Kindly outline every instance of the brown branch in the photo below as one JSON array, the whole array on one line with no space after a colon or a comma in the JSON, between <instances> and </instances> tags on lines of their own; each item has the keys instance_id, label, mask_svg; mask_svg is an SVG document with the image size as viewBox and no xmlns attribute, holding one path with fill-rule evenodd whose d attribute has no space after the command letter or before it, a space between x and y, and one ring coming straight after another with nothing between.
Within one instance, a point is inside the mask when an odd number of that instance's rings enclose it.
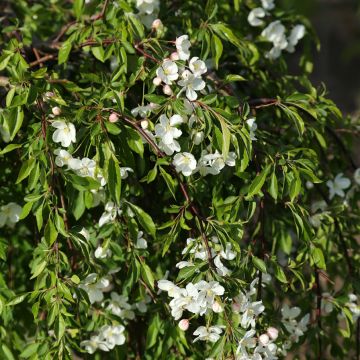
<instances>
[{"instance_id":1,"label":"brown branch","mask_svg":"<svg viewBox=\"0 0 360 360\"><path fill-rule=\"evenodd\" d=\"M77 21L73 21L63 26L59 33L54 39L52 42L54 44L58 42L71 26L77 23Z\"/></svg>"},{"instance_id":2,"label":"brown branch","mask_svg":"<svg viewBox=\"0 0 360 360\"><path fill-rule=\"evenodd\" d=\"M101 11L99 14L95 15L92 16L91 19L92 20L94 21L104 18L108 4L109 4L109 0L105 0Z\"/></svg>"},{"instance_id":3,"label":"brown branch","mask_svg":"<svg viewBox=\"0 0 360 360\"><path fill-rule=\"evenodd\" d=\"M255 109L270 106L277 105L281 102L277 99L273 98L260 98L258 99L251 99L247 101L250 106L250 107Z\"/></svg>"},{"instance_id":4,"label":"brown branch","mask_svg":"<svg viewBox=\"0 0 360 360\"><path fill-rule=\"evenodd\" d=\"M43 63L56 58L58 56L54 54L49 54L41 58L39 58L35 61L31 62L29 65L30 67L34 67L34 66L43 64Z\"/></svg>"},{"instance_id":5,"label":"brown branch","mask_svg":"<svg viewBox=\"0 0 360 360\"><path fill-rule=\"evenodd\" d=\"M321 309L322 295L320 283L318 270L316 266L315 269L315 278L316 296L317 300L316 311L316 316L318 328L317 336L318 340L318 359L320 360L322 357L322 346L321 331L322 327L321 318Z\"/></svg>"},{"instance_id":6,"label":"brown branch","mask_svg":"<svg viewBox=\"0 0 360 360\"><path fill-rule=\"evenodd\" d=\"M145 52L139 45L140 44L135 44L134 47L136 51L137 51L147 58L152 60L153 61L157 63L160 63L160 61L155 58L151 55Z\"/></svg>"}]
</instances>

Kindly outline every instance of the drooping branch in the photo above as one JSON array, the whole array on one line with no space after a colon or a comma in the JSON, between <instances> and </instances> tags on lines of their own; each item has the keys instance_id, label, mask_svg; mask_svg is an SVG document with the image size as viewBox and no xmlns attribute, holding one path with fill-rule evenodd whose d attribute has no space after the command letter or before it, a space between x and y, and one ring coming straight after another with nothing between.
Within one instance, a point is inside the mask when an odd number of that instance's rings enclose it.
<instances>
[{"instance_id":1,"label":"drooping branch","mask_svg":"<svg viewBox=\"0 0 360 360\"><path fill-rule=\"evenodd\" d=\"M209 241L206 234L206 230L204 224L204 218L201 213L199 209L191 198L186 183L182 181L181 177L176 170L174 165L170 164L169 166L173 174L176 178L179 184L182 193L186 201L193 216L197 218L199 222L200 229L200 234L206 249L208 261L211 268L215 268L214 267ZM166 155L151 138L142 127L138 125L136 121L129 118L120 114L115 111L111 111L118 115L124 122L128 124L132 127L145 139L155 152L160 159L166 156Z\"/></svg>"}]
</instances>

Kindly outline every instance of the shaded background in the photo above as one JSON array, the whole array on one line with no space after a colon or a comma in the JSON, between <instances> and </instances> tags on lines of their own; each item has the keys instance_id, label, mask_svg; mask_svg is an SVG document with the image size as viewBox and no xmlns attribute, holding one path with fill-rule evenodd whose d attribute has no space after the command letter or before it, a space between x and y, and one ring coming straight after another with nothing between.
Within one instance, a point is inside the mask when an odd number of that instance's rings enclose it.
<instances>
[{"instance_id":1,"label":"shaded background","mask_svg":"<svg viewBox=\"0 0 360 360\"><path fill-rule=\"evenodd\" d=\"M311 79L314 85L320 85L322 81L325 83L331 99L335 101L344 114L358 114L360 110L360 0L281 0L283 4L310 18L321 43L321 48L320 52L314 52L314 69Z\"/></svg>"}]
</instances>

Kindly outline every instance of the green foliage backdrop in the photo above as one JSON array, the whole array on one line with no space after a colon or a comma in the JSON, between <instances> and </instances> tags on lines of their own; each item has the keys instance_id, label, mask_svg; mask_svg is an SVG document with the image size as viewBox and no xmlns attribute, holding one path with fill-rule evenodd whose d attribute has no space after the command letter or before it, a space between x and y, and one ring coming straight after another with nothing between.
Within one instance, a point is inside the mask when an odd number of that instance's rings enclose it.
<instances>
[{"instance_id":1,"label":"green foliage backdrop","mask_svg":"<svg viewBox=\"0 0 360 360\"><path fill-rule=\"evenodd\" d=\"M307 359L359 359L360 348L359 305L359 229L360 171L351 156L352 143L359 133L359 122L344 116L327 95L325 87L315 88L308 79L313 69L311 51L320 45L308 20L270 0L128 0L49 0L11 0L1 2L0 67L0 359L231 359L243 360L281 359L292 353L297 358L305 349ZM296 74L289 72L287 64L296 49L299 61Z\"/></svg>"}]
</instances>

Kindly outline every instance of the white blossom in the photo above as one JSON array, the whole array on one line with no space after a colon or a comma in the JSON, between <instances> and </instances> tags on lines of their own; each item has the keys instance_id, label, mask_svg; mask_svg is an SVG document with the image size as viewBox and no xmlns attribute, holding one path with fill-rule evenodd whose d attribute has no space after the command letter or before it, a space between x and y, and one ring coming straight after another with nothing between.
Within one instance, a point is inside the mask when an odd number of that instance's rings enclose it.
<instances>
[{"instance_id":1,"label":"white blossom","mask_svg":"<svg viewBox=\"0 0 360 360\"><path fill-rule=\"evenodd\" d=\"M264 23L264 21L260 19L263 18L264 18L266 14L263 8L255 8L251 10L248 16L248 21L250 25L255 27L262 26Z\"/></svg>"},{"instance_id":2,"label":"white blossom","mask_svg":"<svg viewBox=\"0 0 360 360\"><path fill-rule=\"evenodd\" d=\"M348 188L351 184L351 181L347 178L343 176L343 173L338 173L334 179L335 180L328 180L326 183L329 189L329 197L330 201L335 195L337 195L344 198L345 194L344 190Z\"/></svg>"},{"instance_id":3,"label":"white blossom","mask_svg":"<svg viewBox=\"0 0 360 360\"><path fill-rule=\"evenodd\" d=\"M360 168L356 169L353 176L354 180L356 183L356 184L360 185Z\"/></svg>"},{"instance_id":4,"label":"white blossom","mask_svg":"<svg viewBox=\"0 0 360 360\"><path fill-rule=\"evenodd\" d=\"M248 351L248 349L252 349L255 348L257 342L255 336L256 336L256 332L253 328L245 333L243 337L239 342L236 352L236 355L241 355L242 357L249 356Z\"/></svg>"},{"instance_id":5,"label":"white blossom","mask_svg":"<svg viewBox=\"0 0 360 360\"><path fill-rule=\"evenodd\" d=\"M159 147L168 155L172 155L175 151L178 152L181 150L180 146L176 139L182 135L182 131L175 127L183 122L182 116L178 115L174 115L169 119L166 115L162 114L159 119L159 123L155 125L155 137L160 138Z\"/></svg>"},{"instance_id":6,"label":"white blossom","mask_svg":"<svg viewBox=\"0 0 360 360\"><path fill-rule=\"evenodd\" d=\"M275 59L280 55L282 50L287 49L288 43L285 33L286 30L283 24L278 20L271 23L262 31L261 35L269 41L273 43L273 49L266 55L271 59Z\"/></svg>"},{"instance_id":7,"label":"white blossom","mask_svg":"<svg viewBox=\"0 0 360 360\"><path fill-rule=\"evenodd\" d=\"M175 39L177 40L175 42L175 43L178 55L180 60L188 60L190 57L190 53L189 49L191 46L188 35L183 35Z\"/></svg>"},{"instance_id":8,"label":"white blossom","mask_svg":"<svg viewBox=\"0 0 360 360\"><path fill-rule=\"evenodd\" d=\"M103 214L101 216L99 220L99 227L101 227L107 223L108 223L115 220L118 213L120 216L122 212L113 202L107 202L105 206L105 210Z\"/></svg>"},{"instance_id":9,"label":"white blossom","mask_svg":"<svg viewBox=\"0 0 360 360\"><path fill-rule=\"evenodd\" d=\"M181 172L184 176L189 176L193 173L196 168L197 163L196 160L192 154L187 152L182 152L184 153L179 153L174 156L174 158L173 163L175 167L177 172Z\"/></svg>"},{"instance_id":10,"label":"white blossom","mask_svg":"<svg viewBox=\"0 0 360 360\"><path fill-rule=\"evenodd\" d=\"M270 10L274 9L275 6L274 1L276 0L261 0L262 6L265 10Z\"/></svg>"},{"instance_id":11,"label":"white blossom","mask_svg":"<svg viewBox=\"0 0 360 360\"><path fill-rule=\"evenodd\" d=\"M145 118L147 117L155 110L159 107L159 105L154 103L150 103L148 104L139 106L131 110L131 114L135 117L140 116L141 118Z\"/></svg>"},{"instance_id":12,"label":"white blossom","mask_svg":"<svg viewBox=\"0 0 360 360\"><path fill-rule=\"evenodd\" d=\"M103 351L109 351L109 349L105 341L101 339L100 338L98 335L90 337L90 340L81 341L80 346L85 348L85 351L90 354L96 353L94 352L98 349L99 349Z\"/></svg>"},{"instance_id":13,"label":"white blossom","mask_svg":"<svg viewBox=\"0 0 360 360\"><path fill-rule=\"evenodd\" d=\"M79 176L86 177L95 177L96 163L95 161L86 157L81 159L73 158L69 159L68 161L68 165L70 169L75 171Z\"/></svg>"},{"instance_id":14,"label":"white blossom","mask_svg":"<svg viewBox=\"0 0 360 360\"><path fill-rule=\"evenodd\" d=\"M106 344L109 349L113 349L116 345L120 345L124 344L126 339L123 333L125 329L126 328L122 325L118 325L114 326L104 325L104 326L100 328L100 331L99 336L104 340Z\"/></svg>"},{"instance_id":15,"label":"white blossom","mask_svg":"<svg viewBox=\"0 0 360 360\"><path fill-rule=\"evenodd\" d=\"M246 124L247 124L249 128L249 132L250 138L252 141L256 141L257 139L255 133L258 127L257 128L256 120L255 118L251 118L246 120Z\"/></svg>"},{"instance_id":16,"label":"white blossom","mask_svg":"<svg viewBox=\"0 0 360 360\"><path fill-rule=\"evenodd\" d=\"M10 227L11 229L20 219L20 215L22 211L22 207L14 202L11 202L7 204L0 207L0 228L6 225Z\"/></svg>"},{"instance_id":17,"label":"white blossom","mask_svg":"<svg viewBox=\"0 0 360 360\"><path fill-rule=\"evenodd\" d=\"M91 304L102 301L104 297L102 291L109 286L110 283L108 279L104 278L99 279L97 274L93 273L92 273L87 276L79 286L79 288L83 289L88 295Z\"/></svg>"},{"instance_id":18,"label":"white blossom","mask_svg":"<svg viewBox=\"0 0 360 360\"><path fill-rule=\"evenodd\" d=\"M120 175L122 179L126 179L128 177L129 173L130 172L134 172L132 168L128 167L120 167Z\"/></svg>"},{"instance_id":19,"label":"white blossom","mask_svg":"<svg viewBox=\"0 0 360 360\"><path fill-rule=\"evenodd\" d=\"M62 167L66 165L68 165L69 160L73 159L72 158L72 155L64 149L59 148L54 151L55 156L56 155L57 155L55 159L55 164L60 167Z\"/></svg>"},{"instance_id":20,"label":"white blossom","mask_svg":"<svg viewBox=\"0 0 360 360\"><path fill-rule=\"evenodd\" d=\"M61 143L61 146L65 147L69 147L71 144L76 142L76 131L75 127L72 123L68 123L64 121L55 121L52 123L52 127L56 128L55 132L53 133L52 138L55 143Z\"/></svg>"},{"instance_id":21,"label":"white blossom","mask_svg":"<svg viewBox=\"0 0 360 360\"><path fill-rule=\"evenodd\" d=\"M119 294L115 292L111 292L110 297L111 295L111 299L109 304L106 309L111 312L115 315L123 319L126 319L131 320L135 318L135 313L131 310L132 308L130 304L128 302L128 297L124 295L119 295Z\"/></svg>"},{"instance_id":22,"label":"white blossom","mask_svg":"<svg viewBox=\"0 0 360 360\"><path fill-rule=\"evenodd\" d=\"M113 254L112 253L110 249L102 247L103 246L98 246L94 253L95 258L102 259L109 257Z\"/></svg>"},{"instance_id":23,"label":"white blossom","mask_svg":"<svg viewBox=\"0 0 360 360\"><path fill-rule=\"evenodd\" d=\"M206 85L204 81L200 77L196 76L188 70L186 70L182 72L181 76L181 80L179 80L177 84L182 87L182 89L179 94L185 90L186 96L190 101L192 101L196 100L198 96L196 92L196 91L200 91L204 89Z\"/></svg>"},{"instance_id":24,"label":"white blossom","mask_svg":"<svg viewBox=\"0 0 360 360\"><path fill-rule=\"evenodd\" d=\"M139 249L147 249L148 245L147 246L147 242L145 238L143 238L143 231L139 231L137 235L137 239L135 247Z\"/></svg>"},{"instance_id":25,"label":"white blossom","mask_svg":"<svg viewBox=\"0 0 360 360\"><path fill-rule=\"evenodd\" d=\"M179 76L178 71L178 67L176 63L168 59L165 59L162 64L157 70L156 73L157 77L161 78L162 81L166 84L171 85L173 81L177 80Z\"/></svg>"},{"instance_id":26,"label":"white blossom","mask_svg":"<svg viewBox=\"0 0 360 360\"><path fill-rule=\"evenodd\" d=\"M304 37L305 33L305 26L301 24L297 25L292 29L292 30L289 37L288 38L288 45L286 49L286 51L290 52L291 53L295 51L295 47L302 38Z\"/></svg>"},{"instance_id":27,"label":"white blossom","mask_svg":"<svg viewBox=\"0 0 360 360\"><path fill-rule=\"evenodd\" d=\"M212 326L208 327L200 326L194 331L193 335L198 336L194 339L193 343L199 340L204 341L209 341L213 343L217 342L218 341L223 330L222 327L218 326Z\"/></svg>"},{"instance_id":28,"label":"white blossom","mask_svg":"<svg viewBox=\"0 0 360 360\"><path fill-rule=\"evenodd\" d=\"M189 63L189 67L192 72L195 75L193 76L199 77L203 74L207 72L207 68L205 62L201 60L197 57L194 57L190 59Z\"/></svg>"}]
</instances>

